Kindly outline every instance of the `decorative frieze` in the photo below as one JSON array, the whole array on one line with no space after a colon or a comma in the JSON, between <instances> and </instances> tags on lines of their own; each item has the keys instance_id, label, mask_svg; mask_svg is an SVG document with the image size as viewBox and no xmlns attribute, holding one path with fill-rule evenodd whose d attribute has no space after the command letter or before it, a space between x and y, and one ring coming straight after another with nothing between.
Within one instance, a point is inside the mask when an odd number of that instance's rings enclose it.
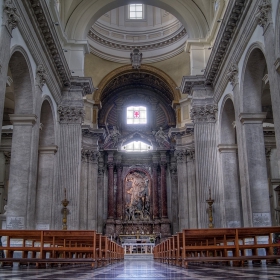
<instances>
[{"instance_id":1,"label":"decorative frieze","mask_svg":"<svg viewBox=\"0 0 280 280\"><path fill-rule=\"evenodd\" d=\"M36 79L37 85L41 87L41 88L45 85L46 81L47 75L46 71L42 64L40 64L37 66L36 75Z\"/></svg>"},{"instance_id":2,"label":"decorative frieze","mask_svg":"<svg viewBox=\"0 0 280 280\"><path fill-rule=\"evenodd\" d=\"M19 14L18 16L16 12L17 10L14 6L12 2L12 0L5 0L4 5L4 10L3 8L4 14L5 16L6 14L6 18L4 18L4 22L6 21L7 26L10 32L17 27L19 19Z\"/></svg>"},{"instance_id":3,"label":"decorative frieze","mask_svg":"<svg viewBox=\"0 0 280 280\"><path fill-rule=\"evenodd\" d=\"M235 64L232 64L227 74L227 76L229 80L229 81L233 87L239 82L238 75L238 65L234 63Z\"/></svg>"},{"instance_id":4,"label":"decorative frieze","mask_svg":"<svg viewBox=\"0 0 280 280\"><path fill-rule=\"evenodd\" d=\"M193 123L202 122L216 122L216 114L218 110L218 109L217 105L213 104L211 105L206 105L196 106L194 105L191 110L191 119L195 122Z\"/></svg>"},{"instance_id":5,"label":"decorative frieze","mask_svg":"<svg viewBox=\"0 0 280 280\"><path fill-rule=\"evenodd\" d=\"M83 122L85 113L83 108L79 107L63 106L59 106L58 109L59 122L62 123L81 123Z\"/></svg>"},{"instance_id":6,"label":"decorative frieze","mask_svg":"<svg viewBox=\"0 0 280 280\"><path fill-rule=\"evenodd\" d=\"M271 10L272 6L271 4L271 0L262 0L261 4L258 7L258 12L256 16L257 16L258 20L258 24L265 29L270 21L271 21Z\"/></svg>"}]
</instances>

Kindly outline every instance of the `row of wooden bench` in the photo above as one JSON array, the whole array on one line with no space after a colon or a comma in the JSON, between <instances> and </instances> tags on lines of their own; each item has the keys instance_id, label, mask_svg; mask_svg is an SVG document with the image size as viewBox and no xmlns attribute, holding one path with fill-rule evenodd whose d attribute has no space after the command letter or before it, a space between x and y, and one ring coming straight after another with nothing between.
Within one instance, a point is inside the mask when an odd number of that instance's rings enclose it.
<instances>
[{"instance_id":1,"label":"row of wooden bench","mask_svg":"<svg viewBox=\"0 0 280 280\"><path fill-rule=\"evenodd\" d=\"M2 266L12 266L14 262L19 262L20 265L35 265L38 267L46 267L47 264L53 265L64 264L74 264L89 263L93 267L99 267L114 263L123 260L124 256L124 249L119 245L105 236L103 236L95 231L71 230L0 230L0 236L2 236L3 247L1 248L4 252L5 257L0 258L0 262L2 262Z\"/></svg>"},{"instance_id":2,"label":"row of wooden bench","mask_svg":"<svg viewBox=\"0 0 280 280\"><path fill-rule=\"evenodd\" d=\"M211 262L218 263L223 262L237 266L242 266L250 260L254 262L260 262L265 259L268 262L277 262L280 258L280 243L275 243L275 236L280 235L280 227L260 227L256 228L231 228L209 229L186 229L181 232L176 234L157 245L154 249L154 259L159 262L178 266L187 267L190 262Z\"/></svg>"}]
</instances>

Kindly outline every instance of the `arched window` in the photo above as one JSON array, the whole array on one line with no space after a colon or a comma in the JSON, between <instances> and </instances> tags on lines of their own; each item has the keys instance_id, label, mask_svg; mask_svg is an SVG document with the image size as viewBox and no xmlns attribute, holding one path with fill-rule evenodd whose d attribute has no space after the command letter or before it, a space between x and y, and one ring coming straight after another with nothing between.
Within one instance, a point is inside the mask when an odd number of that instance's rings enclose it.
<instances>
[{"instance_id":1,"label":"arched window","mask_svg":"<svg viewBox=\"0 0 280 280\"><path fill-rule=\"evenodd\" d=\"M143 152L147 151L152 150L152 146L140 141L135 141L128 143L129 144L123 146L122 149L123 150L127 151L128 152Z\"/></svg>"},{"instance_id":2,"label":"arched window","mask_svg":"<svg viewBox=\"0 0 280 280\"><path fill-rule=\"evenodd\" d=\"M146 107L140 106L129 106L131 107L127 107L127 124L147 124L147 112Z\"/></svg>"}]
</instances>

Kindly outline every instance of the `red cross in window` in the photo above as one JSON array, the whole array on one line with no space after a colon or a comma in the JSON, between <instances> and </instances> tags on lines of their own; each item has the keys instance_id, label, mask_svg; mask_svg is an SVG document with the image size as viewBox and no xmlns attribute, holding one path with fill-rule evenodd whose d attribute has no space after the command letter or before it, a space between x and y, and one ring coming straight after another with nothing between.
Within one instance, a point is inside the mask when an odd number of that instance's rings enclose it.
<instances>
[{"instance_id":1,"label":"red cross in window","mask_svg":"<svg viewBox=\"0 0 280 280\"><path fill-rule=\"evenodd\" d=\"M138 111L134 111L134 118L140 118L140 112Z\"/></svg>"}]
</instances>

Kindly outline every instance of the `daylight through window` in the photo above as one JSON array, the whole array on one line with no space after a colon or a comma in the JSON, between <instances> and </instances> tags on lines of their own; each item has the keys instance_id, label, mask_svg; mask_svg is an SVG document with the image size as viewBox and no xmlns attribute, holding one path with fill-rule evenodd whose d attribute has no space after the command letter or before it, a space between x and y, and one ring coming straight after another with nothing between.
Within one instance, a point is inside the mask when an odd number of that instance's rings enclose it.
<instances>
[{"instance_id":1,"label":"daylight through window","mask_svg":"<svg viewBox=\"0 0 280 280\"><path fill-rule=\"evenodd\" d=\"M143 152L147 151L152 150L152 146L149 145L143 142L139 141L134 141L122 147L122 149L128 152Z\"/></svg>"},{"instance_id":2,"label":"daylight through window","mask_svg":"<svg viewBox=\"0 0 280 280\"><path fill-rule=\"evenodd\" d=\"M129 19L143 19L143 4L130 4L129 7Z\"/></svg>"},{"instance_id":3,"label":"daylight through window","mask_svg":"<svg viewBox=\"0 0 280 280\"><path fill-rule=\"evenodd\" d=\"M127 124L146 124L147 122L147 116L146 107L140 106L129 106L131 107L127 107Z\"/></svg>"}]
</instances>

